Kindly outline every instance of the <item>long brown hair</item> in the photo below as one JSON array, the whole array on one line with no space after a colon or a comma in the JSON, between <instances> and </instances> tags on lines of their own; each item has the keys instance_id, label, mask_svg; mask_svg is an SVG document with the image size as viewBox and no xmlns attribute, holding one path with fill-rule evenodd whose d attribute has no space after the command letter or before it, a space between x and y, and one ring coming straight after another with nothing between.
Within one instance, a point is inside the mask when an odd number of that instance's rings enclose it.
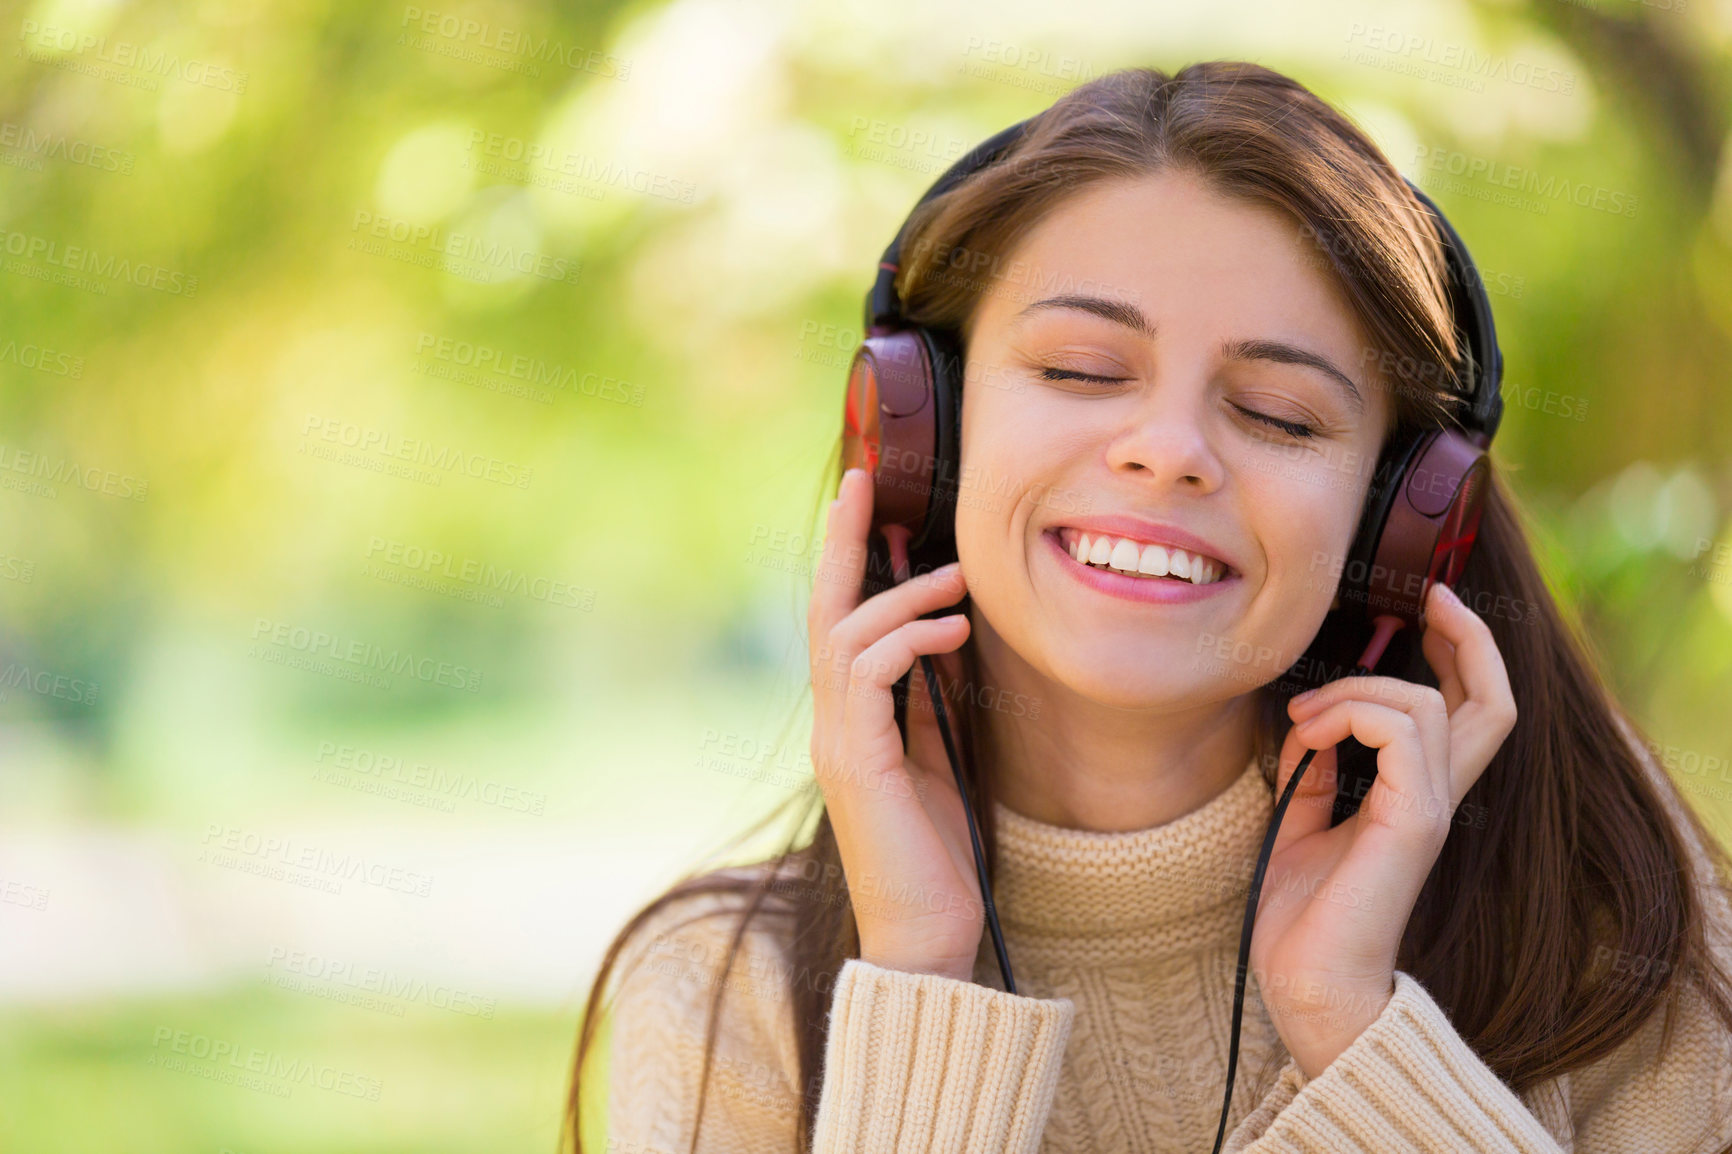
<instances>
[{"instance_id":1,"label":"long brown hair","mask_svg":"<svg viewBox=\"0 0 1732 1154\"><path fill-rule=\"evenodd\" d=\"M1512 496L1494 480L1475 548L1460 585L1469 604L1481 607L1508 669L1520 720L1462 804L1476 820L1456 822L1407 924L1397 965L1424 983L1476 1054L1517 1093L1609 1054L1663 1006L1668 1038L1680 990L1692 983L1732 1030L1732 979L1711 951L1699 881L1725 888L1732 862L1671 785L1644 767L1639 737L1612 701L1575 623L1566 619L1545 585ZM1347 119L1292 79L1252 64L1207 61L1176 73L1131 68L1085 83L1049 109L1007 154L913 214L896 284L911 322L963 333L983 294L1017 287L1006 258L1025 231L1056 205L1090 182L1180 168L1196 173L1222 194L1280 207L1292 215L1341 285L1378 358L1399 424L1447 421L1459 348L1451 317L1441 248L1423 207L1379 149ZM770 900L787 877L842 877L837 843L819 797L789 801L794 830L785 848L752 877L716 872L688 878L655 900L624 927L606 953L584 1009L565 1120L564 1148L582 1153L580 1094L610 974L627 940L655 911L698 893L733 894L739 919L717 974L728 973L749 924L773 925L790 973L806 976L786 991L798 1042L801 1151L807 1149L820 1084L832 980L859 946L848 902L800 890ZM994 844L991 749L985 748L971 642L962 648L958 722L966 763L976 767L977 812L990 861ZM1286 723L1277 689L1265 688L1260 749L1278 749ZM725 982L715 982L696 1116L701 1120ZM1699 838L1715 868L1712 879L1696 878L1686 837ZM1644 958L1640 972L1610 977L1604 960L1616 956ZM1430 678L1410 647L1398 676Z\"/></svg>"}]
</instances>

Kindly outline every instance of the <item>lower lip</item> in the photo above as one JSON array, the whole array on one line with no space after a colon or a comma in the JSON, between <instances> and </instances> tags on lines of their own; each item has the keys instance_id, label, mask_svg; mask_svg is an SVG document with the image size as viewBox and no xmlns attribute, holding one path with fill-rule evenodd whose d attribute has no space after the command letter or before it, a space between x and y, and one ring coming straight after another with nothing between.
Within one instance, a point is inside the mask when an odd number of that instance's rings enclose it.
<instances>
[{"instance_id":1,"label":"lower lip","mask_svg":"<svg viewBox=\"0 0 1732 1154\"><path fill-rule=\"evenodd\" d=\"M1130 577L1114 571L1101 569L1080 562L1073 558L1056 532L1048 531L1041 534L1056 554L1060 565L1083 584L1106 594L1128 600L1147 603L1175 604L1196 602L1223 592L1226 586L1239 580L1236 575L1229 574L1214 582L1198 586L1187 580Z\"/></svg>"}]
</instances>

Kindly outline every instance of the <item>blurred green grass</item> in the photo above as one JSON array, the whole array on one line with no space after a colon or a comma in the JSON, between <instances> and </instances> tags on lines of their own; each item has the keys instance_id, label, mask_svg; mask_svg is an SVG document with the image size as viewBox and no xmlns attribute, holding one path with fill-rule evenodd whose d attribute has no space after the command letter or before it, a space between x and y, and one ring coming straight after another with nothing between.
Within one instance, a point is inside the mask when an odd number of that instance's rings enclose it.
<instances>
[{"instance_id":1,"label":"blurred green grass","mask_svg":"<svg viewBox=\"0 0 1732 1154\"><path fill-rule=\"evenodd\" d=\"M0 1017L0 1149L32 1154L185 1154L202 1151L242 1154L355 1154L366 1151L436 1154L503 1154L552 1149L578 1015L500 1010L491 1021L412 1006L403 1019L274 990L240 990L73 1009L7 1009ZM291 1089L286 1097L149 1065L152 1057L172 1054L172 1041L155 1043L163 1027L230 1043L243 1053L255 1047L313 1068L327 1066L378 1080L377 1101L319 1088L313 1081L272 1083Z\"/></svg>"}]
</instances>

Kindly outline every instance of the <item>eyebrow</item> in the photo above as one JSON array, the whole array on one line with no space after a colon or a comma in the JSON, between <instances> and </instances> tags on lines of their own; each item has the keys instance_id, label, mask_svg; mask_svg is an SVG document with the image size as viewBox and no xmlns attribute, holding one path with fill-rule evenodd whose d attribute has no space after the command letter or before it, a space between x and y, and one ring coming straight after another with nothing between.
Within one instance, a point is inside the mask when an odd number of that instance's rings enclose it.
<instances>
[{"instance_id":1,"label":"eyebrow","mask_svg":"<svg viewBox=\"0 0 1732 1154\"><path fill-rule=\"evenodd\" d=\"M1130 329L1144 336L1152 338L1156 335L1156 327L1138 308L1126 302L1100 297L1073 294L1041 299L1027 306L1015 317L1017 321L1037 311L1056 309L1067 309L1087 312Z\"/></svg>"},{"instance_id":2,"label":"eyebrow","mask_svg":"<svg viewBox=\"0 0 1732 1154\"><path fill-rule=\"evenodd\" d=\"M1222 352L1227 359L1257 360L1308 367L1318 370L1340 385L1357 411L1364 412L1364 399L1357 384L1331 361L1322 355L1289 343L1270 340L1241 340L1225 343Z\"/></svg>"},{"instance_id":3,"label":"eyebrow","mask_svg":"<svg viewBox=\"0 0 1732 1154\"><path fill-rule=\"evenodd\" d=\"M1257 360L1312 368L1326 375L1343 389L1357 411L1364 412L1364 398L1356 382L1326 357L1288 342L1264 339L1228 341L1223 345L1222 356L1236 360ZM1099 297L1073 294L1044 298L1025 307L1014 320L1018 321L1035 312L1054 309L1066 309L1086 312L1127 328L1150 339L1156 335L1156 326L1135 306L1126 302Z\"/></svg>"}]
</instances>

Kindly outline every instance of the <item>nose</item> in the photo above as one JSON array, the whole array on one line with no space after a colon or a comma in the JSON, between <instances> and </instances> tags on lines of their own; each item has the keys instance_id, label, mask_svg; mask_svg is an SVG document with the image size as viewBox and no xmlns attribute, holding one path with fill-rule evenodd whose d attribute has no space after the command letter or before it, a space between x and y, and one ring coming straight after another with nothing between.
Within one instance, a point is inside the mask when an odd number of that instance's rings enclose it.
<instances>
[{"instance_id":1,"label":"nose","mask_svg":"<svg viewBox=\"0 0 1732 1154\"><path fill-rule=\"evenodd\" d=\"M1136 406L1128 409L1106 448L1106 461L1115 473L1137 474L1142 482L1164 489L1174 488L1197 496L1215 491L1225 482L1225 467L1210 439L1207 407L1209 390L1200 383L1191 386L1168 381L1144 390Z\"/></svg>"}]
</instances>

